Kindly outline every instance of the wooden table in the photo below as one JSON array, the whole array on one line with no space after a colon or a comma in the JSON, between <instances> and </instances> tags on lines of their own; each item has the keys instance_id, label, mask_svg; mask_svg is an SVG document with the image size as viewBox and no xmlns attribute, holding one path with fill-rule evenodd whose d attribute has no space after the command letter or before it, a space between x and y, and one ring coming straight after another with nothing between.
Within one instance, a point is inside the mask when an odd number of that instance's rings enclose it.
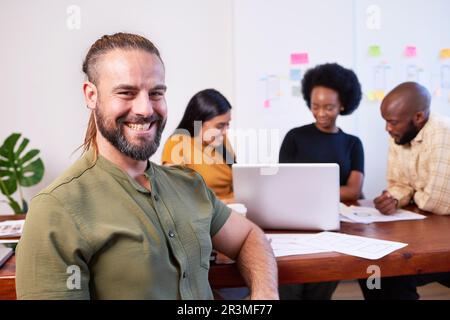
<instances>
[{"instance_id":1,"label":"wooden table","mask_svg":"<svg viewBox=\"0 0 450 320\"><path fill-rule=\"evenodd\" d=\"M408 243L406 247L396 251L378 260L374 261L333 252L316 254L301 255L278 258L279 280L281 284L344 280L363 278L368 277L367 266L376 265L380 267L382 276L407 275L450 271L450 216L427 215L414 207L409 209L429 216L423 220L376 223L367 225L359 224L341 223L341 232L350 234ZM218 264L212 263L210 271L210 281L213 288L242 286L244 283L237 270L235 264ZM15 258L13 255L0 270L0 299L15 299ZM367 201L361 205L370 205Z\"/></svg>"},{"instance_id":2,"label":"wooden table","mask_svg":"<svg viewBox=\"0 0 450 320\"><path fill-rule=\"evenodd\" d=\"M16 299L15 286L15 256L12 256L0 269L0 300L11 300ZM16 215L0 215L0 221L11 220L16 220L25 219L25 214L18 214ZM0 237L0 239L18 239L18 237Z\"/></svg>"},{"instance_id":3,"label":"wooden table","mask_svg":"<svg viewBox=\"0 0 450 320\"><path fill-rule=\"evenodd\" d=\"M427 215L427 219L421 220L375 223L366 225L362 224L341 223L341 233L370 237L407 243L407 246L388 255L378 260L370 260L333 252L316 254L300 255L277 258L280 284L346 280L366 278L372 274L367 272L367 268L371 265L380 266L381 276L408 275L450 271L450 216L441 216L429 214L412 207L407 209ZM210 281L213 288L243 286L244 283L237 270L235 264L211 264ZM362 201L360 205L372 205L368 201Z\"/></svg>"}]
</instances>

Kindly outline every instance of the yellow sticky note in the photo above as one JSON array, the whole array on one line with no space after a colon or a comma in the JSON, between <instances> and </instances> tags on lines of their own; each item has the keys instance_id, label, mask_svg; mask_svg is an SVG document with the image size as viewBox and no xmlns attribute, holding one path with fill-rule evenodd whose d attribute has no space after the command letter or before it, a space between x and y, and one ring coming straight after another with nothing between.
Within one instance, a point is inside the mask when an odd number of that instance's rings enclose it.
<instances>
[{"instance_id":1,"label":"yellow sticky note","mask_svg":"<svg viewBox=\"0 0 450 320\"><path fill-rule=\"evenodd\" d=\"M380 101L384 99L385 95L385 94L383 90L378 90L374 92L374 93L376 100Z\"/></svg>"},{"instance_id":2,"label":"yellow sticky note","mask_svg":"<svg viewBox=\"0 0 450 320\"><path fill-rule=\"evenodd\" d=\"M369 56L373 57L377 57L381 56L381 50L380 46L376 45L373 45L369 47Z\"/></svg>"},{"instance_id":3,"label":"yellow sticky note","mask_svg":"<svg viewBox=\"0 0 450 320\"><path fill-rule=\"evenodd\" d=\"M442 49L440 52L440 58L443 59L450 58L450 48L444 48L446 49Z\"/></svg>"}]
</instances>

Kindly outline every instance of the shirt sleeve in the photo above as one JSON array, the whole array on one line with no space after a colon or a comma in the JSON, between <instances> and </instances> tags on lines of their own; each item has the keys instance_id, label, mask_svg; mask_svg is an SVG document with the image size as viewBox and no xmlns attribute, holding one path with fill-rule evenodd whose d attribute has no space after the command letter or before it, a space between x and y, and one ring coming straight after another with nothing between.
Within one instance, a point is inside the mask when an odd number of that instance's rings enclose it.
<instances>
[{"instance_id":1,"label":"shirt sleeve","mask_svg":"<svg viewBox=\"0 0 450 320\"><path fill-rule=\"evenodd\" d=\"M356 137L355 142L351 151L351 170L354 171L358 171L364 174L364 152L362 143L360 139Z\"/></svg>"},{"instance_id":2,"label":"shirt sleeve","mask_svg":"<svg viewBox=\"0 0 450 320\"><path fill-rule=\"evenodd\" d=\"M416 191L414 195L414 201L420 209L442 215L450 214L450 144L450 133L446 131L433 138L433 143L429 151L428 174L428 179L424 188Z\"/></svg>"},{"instance_id":3,"label":"shirt sleeve","mask_svg":"<svg viewBox=\"0 0 450 320\"><path fill-rule=\"evenodd\" d=\"M206 187L206 188L213 207L213 214L211 222L210 233L212 238L220 230L228 219L230 215L232 210L216 197L213 191Z\"/></svg>"},{"instance_id":4,"label":"shirt sleeve","mask_svg":"<svg viewBox=\"0 0 450 320\"><path fill-rule=\"evenodd\" d=\"M83 238L78 227L69 214L58 200L49 194L40 194L32 200L26 219L23 233L16 250L16 291L18 299L90 299L89 288L89 277L88 261L91 255L91 251L88 244Z\"/></svg>"},{"instance_id":5,"label":"shirt sleeve","mask_svg":"<svg viewBox=\"0 0 450 320\"><path fill-rule=\"evenodd\" d=\"M288 132L283 140L280 150L279 157L279 162L282 163L295 163L296 161L296 147L294 137L294 133L292 130Z\"/></svg>"},{"instance_id":6,"label":"shirt sleeve","mask_svg":"<svg viewBox=\"0 0 450 320\"><path fill-rule=\"evenodd\" d=\"M410 201L413 195L414 191L412 187L409 183L409 179L403 169L403 165L401 160L396 152L394 143L391 138L389 147L388 158L387 173L388 191L394 198L398 200L400 207L407 205Z\"/></svg>"}]
</instances>

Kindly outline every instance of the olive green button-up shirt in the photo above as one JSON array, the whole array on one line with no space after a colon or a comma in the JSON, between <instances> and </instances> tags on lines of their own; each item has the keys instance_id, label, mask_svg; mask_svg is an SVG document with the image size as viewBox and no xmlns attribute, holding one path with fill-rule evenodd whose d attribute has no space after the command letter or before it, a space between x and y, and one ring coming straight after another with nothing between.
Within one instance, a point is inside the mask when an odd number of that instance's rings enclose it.
<instances>
[{"instance_id":1,"label":"olive green button-up shirt","mask_svg":"<svg viewBox=\"0 0 450 320\"><path fill-rule=\"evenodd\" d=\"M97 158L89 151L52 184L32 199L21 239L17 248L16 290L18 299L213 299L208 280L209 260L212 248L211 237L215 235L228 219L231 210L218 200L206 186L202 178L192 170L175 167L163 167L150 162L145 174L151 184L151 193L123 171L101 156Z\"/></svg>"}]
</instances>

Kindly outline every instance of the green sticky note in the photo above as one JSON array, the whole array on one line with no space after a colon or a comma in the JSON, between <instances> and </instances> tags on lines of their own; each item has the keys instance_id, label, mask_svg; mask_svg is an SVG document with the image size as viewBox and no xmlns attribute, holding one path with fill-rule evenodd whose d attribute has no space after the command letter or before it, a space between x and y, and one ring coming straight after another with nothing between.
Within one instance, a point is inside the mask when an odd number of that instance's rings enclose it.
<instances>
[{"instance_id":1,"label":"green sticky note","mask_svg":"<svg viewBox=\"0 0 450 320\"><path fill-rule=\"evenodd\" d=\"M374 91L370 91L368 92L367 93L367 98L371 101L375 101L376 97L375 98L375 93Z\"/></svg>"},{"instance_id":2,"label":"green sticky note","mask_svg":"<svg viewBox=\"0 0 450 320\"><path fill-rule=\"evenodd\" d=\"M381 51L380 46L376 45L374 45L369 47L369 56L373 57L377 57L381 56Z\"/></svg>"}]
</instances>

